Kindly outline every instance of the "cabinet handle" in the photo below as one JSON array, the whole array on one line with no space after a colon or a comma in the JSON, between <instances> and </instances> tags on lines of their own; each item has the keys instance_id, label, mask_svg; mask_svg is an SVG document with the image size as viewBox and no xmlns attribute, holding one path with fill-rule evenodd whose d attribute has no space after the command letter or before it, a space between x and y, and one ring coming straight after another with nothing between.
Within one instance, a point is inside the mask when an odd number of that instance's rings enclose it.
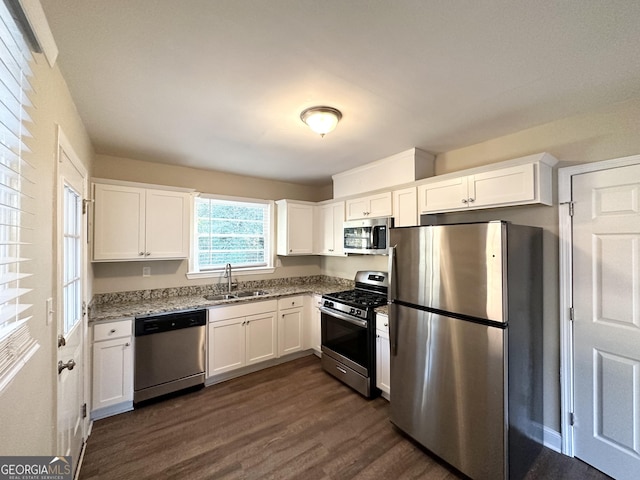
<instances>
[{"instance_id":1,"label":"cabinet handle","mask_svg":"<svg viewBox=\"0 0 640 480\"><path fill-rule=\"evenodd\" d=\"M139 252L139 256L144 256L144 252Z\"/></svg>"},{"instance_id":2,"label":"cabinet handle","mask_svg":"<svg viewBox=\"0 0 640 480\"><path fill-rule=\"evenodd\" d=\"M116 332L116 329L111 329L109 332L109 334L112 334Z\"/></svg>"},{"instance_id":3,"label":"cabinet handle","mask_svg":"<svg viewBox=\"0 0 640 480\"><path fill-rule=\"evenodd\" d=\"M250 321L248 321L247 320L246 325L249 325L250 323Z\"/></svg>"},{"instance_id":4,"label":"cabinet handle","mask_svg":"<svg viewBox=\"0 0 640 480\"><path fill-rule=\"evenodd\" d=\"M130 344L128 341L126 344L125 342L125 347L129 347L130 345Z\"/></svg>"},{"instance_id":5,"label":"cabinet handle","mask_svg":"<svg viewBox=\"0 0 640 480\"><path fill-rule=\"evenodd\" d=\"M466 199L462 199L462 203L465 204L469 203L468 202L468 200Z\"/></svg>"},{"instance_id":6,"label":"cabinet handle","mask_svg":"<svg viewBox=\"0 0 640 480\"><path fill-rule=\"evenodd\" d=\"M384 323L384 326L387 327L388 327L388 323Z\"/></svg>"},{"instance_id":7,"label":"cabinet handle","mask_svg":"<svg viewBox=\"0 0 640 480\"><path fill-rule=\"evenodd\" d=\"M344 369L338 366L336 366L336 369L342 373L345 374L347 374L347 371Z\"/></svg>"},{"instance_id":8,"label":"cabinet handle","mask_svg":"<svg viewBox=\"0 0 640 480\"><path fill-rule=\"evenodd\" d=\"M475 200L474 198L469 198L468 201L469 203L473 203Z\"/></svg>"},{"instance_id":9,"label":"cabinet handle","mask_svg":"<svg viewBox=\"0 0 640 480\"><path fill-rule=\"evenodd\" d=\"M145 255L146 256L150 256L150 252L146 252Z\"/></svg>"}]
</instances>

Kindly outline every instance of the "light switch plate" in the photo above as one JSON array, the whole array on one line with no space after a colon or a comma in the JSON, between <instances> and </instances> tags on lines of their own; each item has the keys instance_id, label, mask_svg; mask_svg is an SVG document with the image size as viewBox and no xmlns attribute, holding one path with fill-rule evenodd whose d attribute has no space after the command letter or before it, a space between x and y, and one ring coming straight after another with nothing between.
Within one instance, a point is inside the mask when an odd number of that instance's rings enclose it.
<instances>
[{"instance_id":1,"label":"light switch plate","mask_svg":"<svg viewBox=\"0 0 640 480\"><path fill-rule=\"evenodd\" d=\"M150 277L151 275L150 267L146 266L148 267L143 267L142 272L142 276L145 277Z\"/></svg>"},{"instance_id":2,"label":"light switch plate","mask_svg":"<svg viewBox=\"0 0 640 480\"><path fill-rule=\"evenodd\" d=\"M53 317L54 313L53 308L53 302L52 298L48 298L47 300L46 298L46 325L50 325L53 321Z\"/></svg>"}]
</instances>

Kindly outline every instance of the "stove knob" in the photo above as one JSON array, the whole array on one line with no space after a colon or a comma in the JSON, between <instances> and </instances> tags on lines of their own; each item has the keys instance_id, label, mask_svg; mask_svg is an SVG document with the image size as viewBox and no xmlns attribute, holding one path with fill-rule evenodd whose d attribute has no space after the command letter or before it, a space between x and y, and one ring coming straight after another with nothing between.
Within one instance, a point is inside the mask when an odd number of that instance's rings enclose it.
<instances>
[{"instance_id":1,"label":"stove knob","mask_svg":"<svg viewBox=\"0 0 640 480\"><path fill-rule=\"evenodd\" d=\"M357 316L361 316L361 312L362 314L361 310L357 310L356 313Z\"/></svg>"},{"instance_id":2,"label":"stove knob","mask_svg":"<svg viewBox=\"0 0 640 480\"><path fill-rule=\"evenodd\" d=\"M353 314L351 315L355 314L355 309L353 308L350 309L350 314Z\"/></svg>"}]
</instances>

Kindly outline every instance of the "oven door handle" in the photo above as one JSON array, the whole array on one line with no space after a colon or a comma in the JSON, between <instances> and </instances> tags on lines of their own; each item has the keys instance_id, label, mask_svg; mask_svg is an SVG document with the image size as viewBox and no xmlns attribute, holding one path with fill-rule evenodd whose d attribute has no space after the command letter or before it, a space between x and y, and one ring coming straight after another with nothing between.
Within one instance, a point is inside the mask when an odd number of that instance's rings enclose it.
<instances>
[{"instance_id":1,"label":"oven door handle","mask_svg":"<svg viewBox=\"0 0 640 480\"><path fill-rule=\"evenodd\" d=\"M346 314L329 309L323 306L318 307L321 312L339 319L346 321L362 328L367 328L369 322L362 320L356 319Z\"/></svg>"}]
</instances>

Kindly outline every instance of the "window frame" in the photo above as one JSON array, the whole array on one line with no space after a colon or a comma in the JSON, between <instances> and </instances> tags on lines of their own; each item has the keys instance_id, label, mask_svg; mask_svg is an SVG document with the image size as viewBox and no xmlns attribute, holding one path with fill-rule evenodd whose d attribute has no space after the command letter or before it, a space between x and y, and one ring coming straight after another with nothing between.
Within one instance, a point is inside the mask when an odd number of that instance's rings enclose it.
<instances>
[{"instance_id":1,"label":"window frame","mask_svg":"<svg viewBox=\"0 0 640 480\"><path fill-rule=\"evenodd\" d=\"M201 270L198 263L198 238L196 229L197 227L197 211L196 204L198 199L208 199L244 203L263 204L267 205L269 214L268 237L267 266L236 266L232 264L233 268L233 276L255 275L273 273L275 270L276 229L275 214L275 202L271 200L252 198L200 193L193 195L191 204L190 221L191 246L188 264L188 271L185 276L189 279L210 278L216 278L221 276L224 272L224 266L216 268Z\"/></svg>"}]
</instances>

